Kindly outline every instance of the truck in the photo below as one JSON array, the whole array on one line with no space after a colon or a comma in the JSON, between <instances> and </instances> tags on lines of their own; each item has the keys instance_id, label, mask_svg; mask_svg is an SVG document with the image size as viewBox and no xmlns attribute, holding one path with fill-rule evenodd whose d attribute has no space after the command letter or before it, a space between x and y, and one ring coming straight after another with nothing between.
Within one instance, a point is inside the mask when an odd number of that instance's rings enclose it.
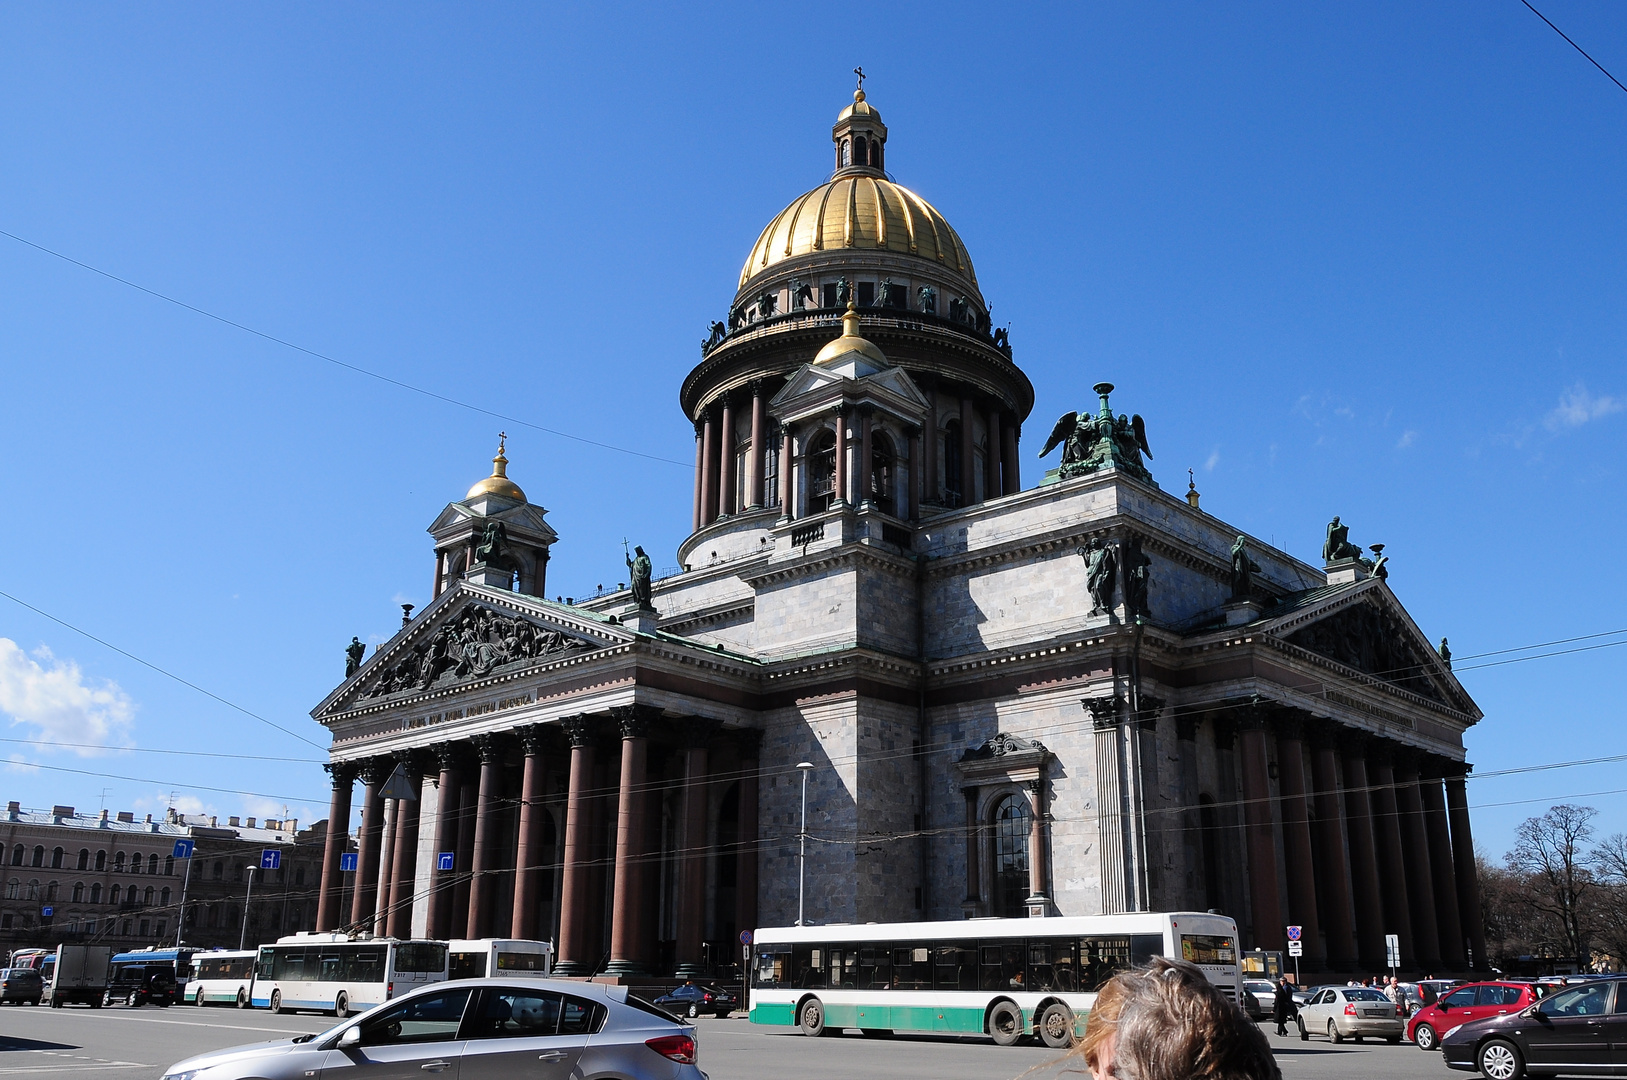
<instances>
[{"instance_id":1,"label":"truck","mask_svg":"<svg viewBox=\"0 0 1627 1080\"><path fill-rule=\"evenodd\" d=\"M63 944L57 947L54 976L50 992L50 1007L59 1008L68 1003L86 1004L94 1008L100 1008L110 981L110 964L114 951L110 946Z\"/></svg>"}]
</instances>

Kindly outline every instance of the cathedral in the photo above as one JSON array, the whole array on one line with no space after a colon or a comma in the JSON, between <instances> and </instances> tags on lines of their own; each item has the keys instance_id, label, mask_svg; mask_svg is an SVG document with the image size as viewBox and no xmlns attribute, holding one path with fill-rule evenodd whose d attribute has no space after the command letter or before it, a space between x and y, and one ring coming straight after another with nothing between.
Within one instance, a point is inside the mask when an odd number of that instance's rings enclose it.
<instances>
[{"instance_id":1,"label":"cathedral","mask_svg":"<svg viewBox=\"0 0 1627 1080\"><path fill-rule=\"evenodd\" d=\"M1301 926L1307 971L1381 971L1387 933L1399 936L1403 970L1459 973L1485 967L1462 735L1482 714L1389 587L1382 545L1361 548L1335 518L1319 565L1305 563L1204 512L1196 489L1169 494L1151 472L1156 425L1114 410L1137 390L1103 383L1047 410L1043 447L1022 438L1035 398L1004 329L993 326L969 252L943 214L886 172L888 130L861 88L833 125L830 178L789 203L750 246L726 320L714 322L678 397L696 438L692 522L674 573L652 580L648 556L629 554L627 586L583 601L545 595L554 526L508 472L507 456L432 522L433 598L370 656L354 642L347 677L311 714L331 732L332 822L349 822L359 780L362 826L351 858L344 829L328 830L317 928L436 938L506 936L554 940L560 973L633 979L712 972L738 958L741 931L795 922L842 923L1214 909L1236 918L1244 948L1283 949L1287 926ZM805 812L805 894L798 895Z\"/></svg>"}]
</instances>

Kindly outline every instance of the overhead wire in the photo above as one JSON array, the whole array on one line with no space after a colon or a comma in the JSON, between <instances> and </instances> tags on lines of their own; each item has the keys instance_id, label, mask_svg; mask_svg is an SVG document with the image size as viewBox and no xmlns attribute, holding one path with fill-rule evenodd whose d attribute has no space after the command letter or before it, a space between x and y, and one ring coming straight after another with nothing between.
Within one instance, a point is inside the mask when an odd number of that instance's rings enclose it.
<instances>
[{"instance_id":1,"label":"overhead wire","mask_svg":"<svg viewBox=\"0 0 1627 1080\"><path fill-rule=\"evenodd\" d=\"M1524 5L1536 15L1579 53L1623 91L1627 93L1627 85L1625 85L1568 35L1531 4L1529 0L1520 0Z\"/></svg>"}]
</instances>

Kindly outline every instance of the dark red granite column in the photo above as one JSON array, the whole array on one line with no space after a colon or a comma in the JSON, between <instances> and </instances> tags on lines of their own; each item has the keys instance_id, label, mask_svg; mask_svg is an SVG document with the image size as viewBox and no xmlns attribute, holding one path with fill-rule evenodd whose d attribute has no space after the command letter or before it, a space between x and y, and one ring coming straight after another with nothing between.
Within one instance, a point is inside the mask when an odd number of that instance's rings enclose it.
<instances>
[{"instance_id":1,"label":"dark red granite column","mask_svg":"<svg viewBox=\"0 0 1627 1080\"><path fill-rule=\"evenodd\" d=\"M1003 463L1005 486L1004 494L1013 494L1021 492L1020 467L1018 451L1019 429L1014 418L1008 418L1008 422L1003 425L1004 446Z\"/></svg>"},{"instance_id":2,"label":"dark red granite column","mask_svg":"<svg viewBox=\"0 0 1627 1080\"><path fill-rule=\"evenodd\" d=\"M1352 878L1352 903L1355 919L1357 965L1363 970L1378 971L1384 967L1385 949L1384 944L1385 926L1384 909L1365 755L1369 738L1365 733L1346 729L1340 738L1345 791L1346 826Z\"/></svg>"},{"instance_id":3,"label":"dark red granite column","mask_svg":"<svg viewBox=\"0 0 1627 1080\"><path fill-rule=\"evenodd\" d=\"M969 396L962 396L960 409L961 431L960 447L962 496L960 506L969 506L976 502L975 464L974 445L975 431L974 420L975 412L972 400Z\"/></svg>"},{"instance_id":4,"label":"dark red granite column","mask_svg":"<svg viewBox=\"0 0 1627 1080\"><path fill-rule=\"evenodd\" d=\"M441 853L456 853L460 788L462 780L458 766L458 754L453 744L443 742L433 748L439 767L437 786L437 808L435 822L435 854L431 864L427 903L427 937L444 940L451 937L451 917L455 870L442 870L439 866Z\"/></svg>"},{"instance_id":5,"label":"dark red granite column","mask_svg":"<svg viewBox=\"0 0 1627 1080\"><path fill-rule=\"evenodd\" d=\"M780 508L780 519L791 520L797 516L795 512L793 479L794 475L793 448L793 435L789 425L781 428L781 445L778 476Z\"/></svg>"},{"instance_id":6,"label":"dark red granite column","mask_svg":"<svg viewBox=\"0 0 1627 1080\"><path fill-rule=\"evenodd\" d=\"M1241 714L1238 732L1238 745L1242 780L1244 820L1253 933L1252 947L1279 951L1285 949L1283 920L1281 916L1275 842L1271 816L1265 718L1255 710L1247 709Z\"/></svg>"},{"instance_id":7,"label":"dark red granite column","mask_svg":"<svg viewBox=\"0 0 1627 1080\"><path fill-rule=\"evenodd\" d=\"M1414 962L1429 973L1441 967L1441 953L1431 865L1431 854L1418 786L1418 756L1411 750L1396 754L1393 776L1403 844L1402 849L1414 938Z\"/></svg>"},{"instance_id":8,"label":"dark red granite column","mask_svg":"<svg viewBox=\"0 0 1627 1080\"><path fill-rule=\"evenodd\" d=\"M542 886L543 828L549 814L543 805L545 729L540 725L527 725L517 729L524 751L524 759L516 860L516 874L510 933L515 938L532 940L538 937L537 918Z\"/></svg>"},{"instance_id":9,"label":"dark red granite column","mask_svg":"<svg viewBox=\"0 0 1627 1080\"><path fill-rule=\"evenodd\" d=\"M986 415L987 448L985 490L989 499L996 498L1004 494L1005 490L1002 463L1004 445L1002 440L1000 411L997 405L990 408Z\"/></svg>"},{"instance_id":10,"label":"dark red granite column","mask_svg":"<svg viewBox=\"0 0 1627 1080\"><path fill-rule=\"evenodd\" d=\"M909 521L918 521L923 477L921 454L922 441L919 431L912 431L909 437L908 446L909 461L908 484L907 517Z\"/></svg>"},{"instance_id":11,"label":"dark red granite column","mask_svg":"<svg viewBox=\"0 0 1627 1080\"><path fill-rule=\"evenodd\" d=\"M703 489L705 469L705 443L702 424L697 423L695 427L696 435L696 461L693 488L692 532L699 530L702 525Z\"/></svg>"},{"instance_id":12,"label":"dark red granite column","mask_svg":"<svg viewBox=\"0 0 1627 1080\"><path fill-rule=\"evenodd\" d=\"M764 476L767 430L765 410L766 404L761 379L751 384L752 408L750 420L750 447L746 491L743 509L760 509L764 504Z\"/></svg>"},{"instance_id":13,"label":"dark red granite column","mask_svg":"<svg viewBox=\"0 0 1627 1080\"><path fill-rule=\"evenodd\" d=\"M1489 970L1481 908L1480 890L1465 789L1465 776L1472 766L1462 762L1451 762L1446 767L1445 787L1461 924L1471 955L1467 958L1477 972Z\"/></svg>"},{"instance_id":14,"label":"dark red granite column","mask_svg":"<svg viewBox=\"0 0 1627 1080\"><path fill-rule=\"evenodd\" d=\"M612 908L611 955L606 973L623 977L647 975L649 958L642 955L640 908L642 897L644 830L646 816L648 735L652 710L636 705L612 709L621 731L621 763L618 799L614 886Z\"/></svg>"},{"instance_id":15,"label":"dark red granite column","mask_svg":"<svg viewBox=\"0 0 1627 1080\"><path fill-rule=\"evenodd\" d=\"M702 414L702 464L699 475L702 528L716 517L718 460L717 449L717 435L712 410L709 406Z\"/></svg>"},{"instance_id":16,"label":"dark red granite column","mask_svg":"<svg viewBox=\"0 0 1627 1080\"><path fill-rule=\"evenodd\" d=\"M343 920L341 905L344 886L343 873L340 869L341 856L348 850L352 789L356 773L354 764L347 762L329 762L324 765L332 780L332 792L324 849L316 926L317 931L335 930Z\"/></svg>"},{"instance_id":17,"label":"dark red granite column","mask_svg":"<svg viewBox=\"0 0 1627 1080\"><path fill-rule=\"evenodd\" d=\"M452 895L452 905L449 928L452 937L467 926L473 877L473 856L478 809L479 770L472 762L463 771L458 801L457 842L455 860L457 870Z\"/></svg>"},{"instance_id":18,"label":"dark red granite column","mask_svg":"<svg viewBox=\"0 0 1627 1080\"><path fill-rule=\"evenodd\" d=\"M848 440L847 411L845 407L838 406L835 413L834 482L833 506L845 506L849 504L848 479Z\"/></svg>"},{"instance_id":19,"label":"dark red granite column","mask_svg":"<svg viewBox=\"0 0 1627 1080\"><path fill-rule=\"evenodd\" d=\"M1312 971L1323 970L1326 964L1326 948L1322 938L1316 891L1317 874L1309 820L1304 759L1303 725L1299 718L1285 714L1277 721L1277 737L1281 822L1289 904L1288 923L1301 926L1305 968Z\"/></svg>"},{"instance_id":20,"label":"dark red granite column","mask_svg":"<svg viewBox=\"0 0 1627 1080\"><path fill-rule=\"evenodd\" d=\"M681 798L681 834L679 838L676 959L678 978L699 978L705 974L703 949L705 914L706 870L710 848L707 842L707 816L709 785L708 741L716 725L697 717L683 721L682 740L684 751L684 786Z\"/></svg>"},{"instance_id":21,"label":"dark red granite column","mask_svg":"<svg viewBox=\"0 0 1627 1080\"><path fill-rule=\"evenodd\" d=\"M412 919L414 907L421 805L418 798L397 800L395 815L395 840L388 916L385 923L386 936L408 939L412 937ZM422 760L419 754L409 752L398 756L407 781L416 794L422 790Z\"/></svg>"},{"instance_id":22,"label":"dark red granite column","mask_svg":"<svg viewBox=\"0 0 1627 1080\"><path fill-rule=\"evenodd\" d=\"M481 761L479 788L473 847L471 888L465 937L475 939L491 936L492 910L500 852L497 840L500 826L496 819L502 794L502 772L505 747L495 735L475 736L474 742Z\"/></svg>"},{"instance_id":23,"label":"dark red granite column","mask_svg":"<svg viewBox=\"0 0 1627 1080\"><path fill-rule=\"evenodd\" d=\"M934 502L938 501L938 409L936 380L928 378L925 382L924 388L928 402L928 409L922 438L923 454L922 502Z\"/></svg>"},{"instance_id":24,"label":"dark red granite column","mask_svg":"<svg viewBox=\"0 0 1627 1080\"><path fill-rule=\"evenodd\" d=\"M758 800L761 730L745 729L736 733L739 758L738 837L736 888L736 930L755 930L757 926L759 865L758 826Z\"/></svg>"},{"instance_id":25,"label":"dark red granite column","mask_svg":"<svg viewBox=\"0 0 1627 1080\"><path fill-rule=\"evenodd\" d=\"M1333 725L1324 721L1315 724L1310 731L1313 796L1316 813L1315 831L1317 876L1316 884L1327 949L1327 962L1333 971L1348 972L1356 969L1357 944L1354 930L1350 883L1342 823L1344 816L1340 803L1338 786L1339 766Z\"/></svg>"},{"instance_id":26,"label":"dark red granite column","mask_svg":"<svg viewBox=\"0 0 1627 1080\"><path fill-rule=\"evenodd\" d=\"M1380 887L1386 934L1394 933L1398 936L1403 968L1414 969L1418 963L1402 844L1402 835L1396 797L1392 745L1389 741L1375 738L1370 745L1368 760L1372 810L1380 874Z\"/></svg>"},{"instance_id":27,"label":"dark red granite column","mask_svg":"<svg viewBox=\"0 0 1627 1080\"><path fill-rule=\"evenodd\" d=\"M857 492L855 501L858 505L873 504L873 462L872 439L872 414L870 408L860 408L859 413L860 437L858 452Z\"/></svg>"},{"instance_id":28,"label":"dark red granite column","mask_svg":"<svg viewBox=\"0 0 1627 1080\"><path fill-rule=\"evenodd\" d=\"M1460 918L1448 817L1443 793L1441 762L1427 758L1421 762L1418 786L1430 853L1430 868L1439 938L1441 963L1447 971L1462 973L1468 970Z\"/></svg>"},{"instance_id":29,"label":"dark red granite column","mask_svg":"<svg viewBox=\"0 0 1627 1080\"><path fill-rule=\"evenodd\" d=\"M731 515L736 512L736 473L733 400L729 394L722 396L721 417L717 440L720 464L717 513L719 517Z\"/></svg>"},{"instance_id":30,"label":"dark red granite column","mask_svg":"<svg viewBox=\"0 0 1627 1080\"><path fill-rule=\"evenodd\" d=\"M591 857L591 824L594 776L595 724L584 714L563 719L561 726L571 746L566 814L563 846L559 959L555 969L562 975L578 976L591 974L597 960L596 947L588 943L590 877L594 870L587 864Z\"/></svg>"},{"instance_id":31,"label":"dark red granite column","mask_svg":"<svg viewBox=\"0 0 1627 1080\"><path fill-rule=\"evenodd\" d=\"M377 900L380 853L383 828L384 801L378 790L389 774L391 762L385 758L369 759L362 764L361 774L364 784L363 817L359 844L356 886L353 894L350 921L352 925L371 927Z\"/></svg>"}]
</instances>

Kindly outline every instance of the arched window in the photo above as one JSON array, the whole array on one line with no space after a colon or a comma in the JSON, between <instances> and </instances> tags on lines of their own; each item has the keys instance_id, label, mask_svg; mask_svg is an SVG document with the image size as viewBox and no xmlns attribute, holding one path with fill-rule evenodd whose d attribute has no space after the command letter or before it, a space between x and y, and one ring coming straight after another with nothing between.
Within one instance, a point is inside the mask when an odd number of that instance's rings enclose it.
<instances>
[{"instance_id":1,"label":"arched window","mask_svg":"<svg viewBox=\"0 0 1627 1080\"><path fill-rule=\"evenodd\" d=\"M45 898L47 902L58 900L59 888L59 883L53 880L47 885Z\"/></svg>"},{"instance_id":2,"label":"arched window","mask_svg":"<svg viewBox=\"0 0 1627 1080\"><path fill-rule=\"evenodd\" d=\"M37 900L40 894L39 883L37 879L29 880L27 887L27 900Z\"/></svg>"},{"instance_id":3,"label":"arched window","mask_svg":"<svg viewBox=\"0 0 1627 1080\"><path fill-rule=\"evenodd\" d=\"M224 862L217 860L213 865L212 871L214 880L219 881L224 879Z\"/></svg>"},{"instance_id":4,"label":"arched window","mask_svg":"<svg viewBox=\"0 0 1627 1080\"><path fill-rule=\"evenodd\" d=\"M968 500L964 496L964 483L962 473L962 429L960 419L952 419L946 424L943 437L943 448L944 488L946 499L951 507L964 506Z\"/></svg>"},{"instance_id":5,"label":"arched window","mask_svg":"<svg viewBox=\"0 0 1627 1080\"><path fill-rule=\"evenodd\" d=\"M154 900L155 890L153 886L149 886L144 890L142 902L145 906L151 906Z\"/></svg>"},{"instance_id":6,"label":"arched window","mask_svg":"<svg viewBox=\"0 0 1627 1080\"><path fill-rule=\"evenodd\" d=\"M171 901L171 888L165 887L161 890L160 897L160 902L162 906L167 907Z\"/></svg>"},{"instance_id":7,"label":"arched window","mask_svg":"<svg viewBox=\"0 0 1627 1080\"><path fill-rule=\"evenodd\" d=\"M102 885L99 883L95 883L91 886L90 895L90 903L99 905L102 901Z\"/></svg>"},{"instance_id":8,"label":"arched window","mask_svg":"<svg viewBox=\"0 0 1627 1080\"><path fill-rule=\"evenodd\" d=\"M872 431L871 442L870 499L888 513L896 513L896 495L895 478L896 456L892 440L885 432Z\"/></svg>"},{"instance_id":9,"label":"arched window","mask_svg":"<svg viewBox=\"0 0 1627 1080\"><path fill-rule=\"evenodd\" d=\"M45 858L45 848L41 845L37 845L34 849L31 865L34 867L43 867Z\"/></svg>"},{"instance_id":10,"label":"arched window","mask_svg":"<svg viewBox=\"0 0 1627 1080\"><path fill-rule=\"evenodd\" d=\"M118 884L114 884L109 891L109 904L116 905L120 902L121 888Z\"/></svg>"},{"instance_id":11,"label":"arched window","mask_svg":"<svg viewBox=\"0 0 1627 1080\"><path fill-rule=\"evenodd\" d=\"M296 886L303 886L305 883L305 867L301 865L295 867L295 877L294 882ZM295 920L297 924L297 917Z\"/></svg>"},{"instance_id":12,"label":"arched window","mask_svg":"<svg viewBox=\"0 0 1627 1080\"><path fill-rule=\"evenodd\" d=\"M808 492L808 514L816 514L830 509L835 497L835 432L828 430L817 433L806 453Z\"/></svg>"},{"instance_id":13,"label":"arched window","mask_svg":"<svg viewBox=\"0 0 1627 1080\"><path fill-rule=\"evenodd\" d=\"M26 854L23 844L17 844L14 848L12 854L11 865L18 866L24 865Z\"/></svg>"},{"instance_id":14,"label":"arched window","mask_svg":"<svg viewBox=\"0 0 1627 1080\"><path fill-rule=\"evenodd\" d=\"M15 900L20 898L20 880L13 878L7 883L5 895L8 900Z\"/></svg>"},{"instance_id":15,"label":"arched window","mask_svg":"<svg viewBox=\"0 0 1627 1080\"><path fill-rule=\"evenodd\" d=\"M81 849L78 856L77 869L82 871L88 869L90 856L88 849Z\"/></svg>"},{"instance_id":16,"label":"arched window","mask_svg":"<svg viewBox=\"0 0 1627 1080\"><path fill-rule=\"evenodd\" d=\"M840 163L841 167L847 167L852 164L851 153L851 144L849 140L845 139L841 142L840 157Z\"/></svg>"},{"instance_id":17,"label":"arched window","mask_svg":"<svg viewBox=\"0 0 1627 1080\"><path fill-rule=\"evenodd\" d=\"M174 872L174 856L166 856L164 862L164 872L165 876L173 876Z\"/></svg>"},{"instance_id":18,"label":"arched window","mask_svg":"<svg viewBox=\"0 0 1627 1080\"><path fill-rule=\"evenodd\" d=\"M125 866L126 854L121 851L115 853L113 869L115 873L120 873L124 872Z\"/></svg>"},{"instance_id":19,"label":"arched window","mask_svg":"<svg viewBox=\"0 0 1627 1080\"><path fill-rule=\"evenodd\" d=\"M96 855L95 862L95 870L99 872L106 870L106 850L99 850Z\"/></svg>"},{"instance_id":20,"label":"arched window","mask_svg":"<svg viewBox=\"0 0 1627 1080\"><path fill-rule=\"evenodd\" d=\"M148 856L147 871L147 875L156 875L158 871L159 856L155 853Z\"/></svg>"},{"instance_id":21,"label":"arched window","mask_svg":"<svg viewBox=\"0 0 1627 1080\"><path fill-rule=\"evenodd\" d=\"M1031 813L1026 798L1015 793L999 799L992 817L994 848L993 914L999 917L1020 917L1026 910L1025 902L1029 891L1029 844Z\"/></svg>"},{"instance_id":22,"label":"arched window","mask_svg":"<svg viewBox=\"0 0 1627 1080\"><path fill-rule=\"evenodd\" d=\"M884 168L883 161L883 143L878 140L872 143L872 166L879 170Z\"/></svg>"},{"instance_id":23,"label":"arched window","mask_svg":"<svg viewBox=\"0 0 1627 1080\"><path fill-rule=\"evenodd\" d=\"M85 887L83 882L76 882L72 891L72 901L75 903L80 903L84 901Z\"/></svg>"},{"instance_id":24,"label":"arched window","mask_svg":"<svg viewBox=\"0 0 1627 1080\"><path fill-rule=\"evenodd\" d=\"M55 869L62 869L63 865L65 853L64 848L57 847L53 849L51 867Z\"/></svg>"},{"instance_id":25,"label":"arched window","mask_svg":"<svg viewBox=\"0 0 1627 1080\"><path fill-rule=\"evenodd\" d=\"M779 503L779 483L778 485L780 441L777 437L770 436L765 447L764 461L763 489L759 503L766 507L777 507Z\"/></svg>"},{"instance_id":26,"label":"arched window","mask_svg":"<svg viewBox=\"0 0 1627 1080\"><path fill-rule=\"evenodd\" d=\"M860 136L855 138L855 164L864 166L869 164L868 147L868 142L864 137Z\"/></svg>"}]
</instances>

